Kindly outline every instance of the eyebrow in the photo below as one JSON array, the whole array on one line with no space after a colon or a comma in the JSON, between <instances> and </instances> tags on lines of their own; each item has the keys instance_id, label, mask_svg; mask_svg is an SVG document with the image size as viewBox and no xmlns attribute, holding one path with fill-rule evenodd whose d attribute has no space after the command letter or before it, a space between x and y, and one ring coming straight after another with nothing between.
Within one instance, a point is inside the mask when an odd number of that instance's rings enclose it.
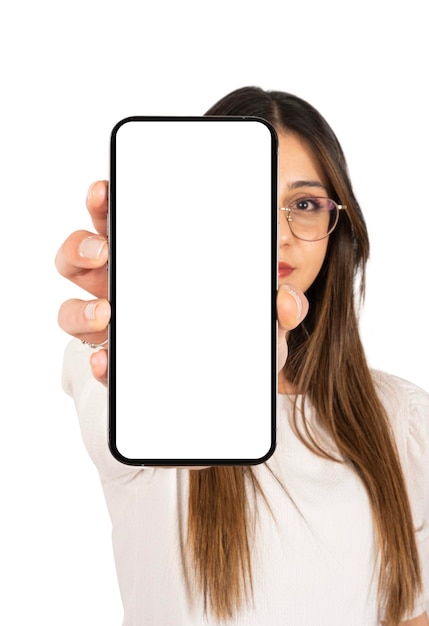
<instances>
[{"instance_id":1,"label":"eyebrow","mask_svg":"<svg viewBox=\"0 0 429 626\"><path fill-rule=\"evenodd\" d=\"M298 180L288 185L289 189L293 190L305 187L315 187L320 188L326 191L326 188L324 184L319 181L311 180Z\"/></svg>"}]
</instances>

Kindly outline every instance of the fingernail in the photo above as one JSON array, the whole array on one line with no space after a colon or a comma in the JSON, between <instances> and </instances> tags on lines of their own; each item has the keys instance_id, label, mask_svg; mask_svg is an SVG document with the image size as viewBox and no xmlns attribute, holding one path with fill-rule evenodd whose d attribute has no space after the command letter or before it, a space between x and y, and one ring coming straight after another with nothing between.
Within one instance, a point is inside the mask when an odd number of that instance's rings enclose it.
<instances>
[{"instance_id":1,"label":"fingernail","mask_svg":"<svg viewBox=\"0 0 429 626\"><path fill-rule=\"evenodd\" d=\"M105 244L107 243L105 239L103 239L96 237L88 237L82 241L79 248L79 252L81 256L86 258L93 259L98 259L103 249Z\"/></svg>"},{"instance_id":2,"label":"fingernail","mask_svg":"<svg viewBox=\"0 0 429 626\"><path fill-rule=\"evenodd\" d=\"M96 318L101 321L104 319L108 320L110 316L110 310L109 306L107 302L103 300L96 300L90 302L85 306L84 313L86 319L91 320L95 320Z\"/></svg>"},{"instance_id":3,"label":"fingernail","mask_svg":"<svg viewBox=\"0 0 429 626\"><path fill-rule=\"evenodd\" d=\"M84 310L84 314L86 319L90 320L94 320L95 318L95 310L97 305L97 301L92 301L87 304Z\"/></svg>"},{"instance_id":4,"label":"fingernail","mask_svg":"<svg viewBox=\"0 0 429 626\"><path fill-rule=\"evenodd\" d=\"M287 290L289 294L293 297L296 303L297 307L297 320L298 322L301 318L303 308L302 301L299 295L298 294L291 286L285 284L281 286Z\"/></svg>"}]
</instances>

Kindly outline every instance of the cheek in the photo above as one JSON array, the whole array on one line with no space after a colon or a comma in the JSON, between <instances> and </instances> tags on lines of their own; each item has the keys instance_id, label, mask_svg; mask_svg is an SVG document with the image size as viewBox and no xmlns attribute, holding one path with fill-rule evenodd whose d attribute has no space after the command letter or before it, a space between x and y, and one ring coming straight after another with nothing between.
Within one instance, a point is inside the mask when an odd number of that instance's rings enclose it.
<instances>
[{"instance_id":1,"label":"cheek","mask_svg":"<svg viewBox=\"0 0 429 626\"><path fill-rule=\"evenodd\" d=\"M317 267L317 274L318 274L324 262L327 252L329 238L325 238L327 239L321 241L316 244L319 247L315 251L315 267Z\"/></svg>"},{"instance_id":2,"label":"cheek","mask_svg":"<svg viewBox=\"0 0 429 626\"><path fill-rule=\"evenodd\" d=\"M328 243L328 239L318 242L314 242L310 244L306 245L303 267L305 278L305 290L307 290L315 280L321 269L326 255Z\"/></svg>"}]
</instances>

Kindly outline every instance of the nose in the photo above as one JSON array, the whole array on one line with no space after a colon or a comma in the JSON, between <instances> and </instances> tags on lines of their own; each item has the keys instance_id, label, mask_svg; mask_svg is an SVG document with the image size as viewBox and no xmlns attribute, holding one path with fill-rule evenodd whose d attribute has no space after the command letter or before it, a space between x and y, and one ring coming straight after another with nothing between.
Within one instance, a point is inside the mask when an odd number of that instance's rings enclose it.
<instances>
[{"instance_id":1,"label":"nose","mask_svg":"<svg viewBox=\"0 0 429 626\"><path fill-rule=\"evenodd\" d=\"M279 245L288 245L293 238L293 235L290 228L288 220L288 211L278 209L278 229Z\"/></svg>"}]
</instances>

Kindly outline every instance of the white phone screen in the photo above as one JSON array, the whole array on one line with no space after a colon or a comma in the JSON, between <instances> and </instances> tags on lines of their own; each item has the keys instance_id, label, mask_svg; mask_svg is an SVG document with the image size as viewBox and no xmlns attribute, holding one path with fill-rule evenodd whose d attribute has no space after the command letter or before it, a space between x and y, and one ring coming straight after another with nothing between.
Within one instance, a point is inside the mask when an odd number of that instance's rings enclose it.
<instances>
[{"instance_id":1,"label":"white phone screen","mask_svg":"<svg viewBox=\"0 0 429 626\"><path fill-rule=\"evenodd\" d=\"M112 131L109 224L109 283L112 308L109 343L109 445L114 456L124 463L144 465L191 465L250 464L264 462L275 449L276 375L276 319L275 304L277 265L277 140L275 130L261 118L197 118L135 117L120 121Z\"/></svg>"}]
</instances>

